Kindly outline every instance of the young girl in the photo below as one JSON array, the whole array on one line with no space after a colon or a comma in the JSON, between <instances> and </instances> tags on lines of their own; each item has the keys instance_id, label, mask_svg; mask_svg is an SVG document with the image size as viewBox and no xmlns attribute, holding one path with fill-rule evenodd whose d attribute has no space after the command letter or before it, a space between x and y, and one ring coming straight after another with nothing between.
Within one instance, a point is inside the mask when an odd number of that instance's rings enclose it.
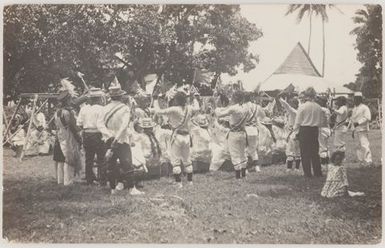
<instances>
[{"instance_id":1,"label":"young girl","mask_svg":"<svg viewBox=\"0 0 385 248\"><path fill-rule=\"evenodd\" d=\"M353 192L348 190L348 185L349 187L346 170L342 163L344 159L344 152L340 151L337 151L332 154L331 158L331 162L328 166L328 171L326 181L321 193L321 196L328 198L330 198L348 195L351 196L361 196L365 194L361 192Z\"/></svg>"}]
</instances>

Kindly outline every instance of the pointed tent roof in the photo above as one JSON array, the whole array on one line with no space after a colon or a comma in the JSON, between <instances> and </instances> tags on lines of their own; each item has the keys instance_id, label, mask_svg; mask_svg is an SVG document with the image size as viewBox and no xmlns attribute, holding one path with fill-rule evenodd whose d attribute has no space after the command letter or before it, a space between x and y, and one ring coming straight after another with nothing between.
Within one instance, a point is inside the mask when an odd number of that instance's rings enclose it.
<instances>
[{"instance_id":1,"label":"pointed tent roof","mask_svg":"<svg viewBox=\"0 0 385 248\"><path fill-rule=\"evenodd\" d=\"M321 92L325 91L333 86L329 81L322 77L314 65L307 53L304 49L302 45L298 42L291 52L289 54L281 65L261 84L261 90L267 91L276 90L282 90L291 84L295 87L296 91L303 90L310 86L314 87L316 91Z\"/></svg>"},{"instance_id":2,"label":"pointed tent roof","mask_svg":"<svg viewBox=\"0 0 385 248\"><path fill-rule=\"evenodd\" d=\"M280 66L273 74L300 74L310 76L321 77L320 73L318 71L315 67L313 63L307 53L304 49L300 42L297 43L297 44L285 60Z\"/></svg>"}]
</instances>

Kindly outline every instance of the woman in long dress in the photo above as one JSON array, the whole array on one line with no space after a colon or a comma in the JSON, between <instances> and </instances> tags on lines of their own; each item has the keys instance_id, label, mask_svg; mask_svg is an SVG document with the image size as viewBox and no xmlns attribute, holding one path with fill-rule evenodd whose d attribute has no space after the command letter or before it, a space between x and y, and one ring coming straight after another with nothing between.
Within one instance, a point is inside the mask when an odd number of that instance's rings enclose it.
<instances>
[{"instance_id":1,"label":"woman in long dress","mask_svg":"<svg viewBox=\"0 0 385 248\"><path fill-rule=\"evenodd\" d=\"M54 150L55 171L58 184L70 185L73 181L74 176L79 173L81 166L81 137L76 126L75 113L71 106L71 100L72 98L69 92L65 90L60 93L58 100L61 105L55 114L55 123L57 128L56 135L56 140Z\"/></svg>"}]
</instances>

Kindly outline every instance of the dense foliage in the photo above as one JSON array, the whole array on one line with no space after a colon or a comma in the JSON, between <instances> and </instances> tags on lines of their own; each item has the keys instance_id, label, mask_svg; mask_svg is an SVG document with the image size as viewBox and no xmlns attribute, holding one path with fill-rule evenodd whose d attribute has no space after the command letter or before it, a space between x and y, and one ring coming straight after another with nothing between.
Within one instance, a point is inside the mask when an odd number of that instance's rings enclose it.
<instances>
[{"instance_id":1,"label":"dense foliage","mask_svg":"<svg viewBox=\"0 0 385 248\"><path fill-rule=\"evenodd\" d=\"M263 36L261 30L240 15L239 5L13 5L4 7L4 94L14 97L21 92L45 92L50 83L58 84L59 78L70 77L78 87L83 87L80 79L76 76L78 71L82 72L88 84L100 87L107 84L117 75L123 88L128 88L135 81L145 88L144 79L145 74L154 73L172 83L192 82L195 68L203 69L213 73L212 83L214 87L221 73L236 74L238 66L246 72L254 68L259 56L248 52L249 43Z\"/></svg>"},{"instance_id":2,"label":"dense foliage","mask_svg":"<svg viewBox=\"0 0 385 248\"><path fill-rule=\"evenodd\" d=\"M358 26L350 32L351 34L356 36L356 43L355 47L358 51L357 60L361 62L362 66L360 69L355 82L345 85L348 88L354 90L362 90L365 97L372 98L381 97L382 91L382 10L381 5L365 5L365 9L356 10L356 16L352 19Z\"/></svg>"}]
</instances>

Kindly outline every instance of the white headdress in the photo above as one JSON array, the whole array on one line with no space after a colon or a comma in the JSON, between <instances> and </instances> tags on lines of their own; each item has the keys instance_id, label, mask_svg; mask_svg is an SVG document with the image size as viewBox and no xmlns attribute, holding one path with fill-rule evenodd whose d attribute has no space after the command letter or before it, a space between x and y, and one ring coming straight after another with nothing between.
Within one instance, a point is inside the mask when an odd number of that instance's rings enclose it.
<instances>
[{"instance_id":1,"label":"white headdress","mask_svg":"<svg viewBox=\"0 0 385 248\"><path fill-rule=\"evenodd\" d=\"M78 94L75 90L75 86L73 84L68 78L63 78L65 79L61 79L60 84L61 82L62 87L59 88L59 91L68 91L71 96L76 97L78 96Z\"/></svg>"}]
</instances>

